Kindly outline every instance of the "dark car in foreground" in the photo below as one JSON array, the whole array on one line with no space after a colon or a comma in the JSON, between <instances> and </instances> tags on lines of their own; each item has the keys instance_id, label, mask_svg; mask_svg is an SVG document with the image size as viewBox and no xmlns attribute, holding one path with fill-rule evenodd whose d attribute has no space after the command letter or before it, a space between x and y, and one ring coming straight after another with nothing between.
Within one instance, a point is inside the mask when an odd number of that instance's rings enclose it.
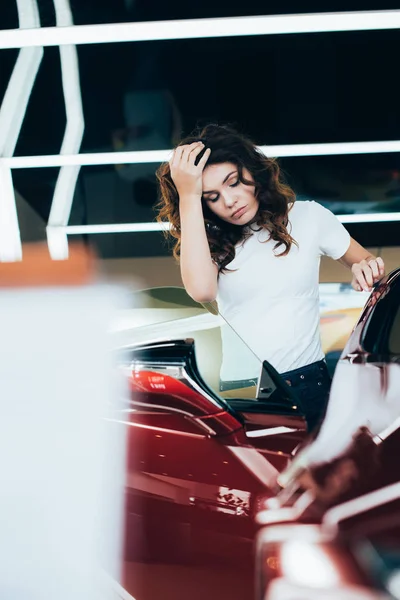
<instances>
[{"instance_id":1,"label":"dark car in foreground","mask_svg":"<svg viewBox=\"0 0 400 600\"><path fill-rule=\"evenodd\" d=\"M267 600L311 600L315 599L356 600L400 599L400 482L361 496L332 508L326 512L320 524L299 524L287 523L263 529L258 538L258 551L257 555L258 575L257 597Z\"/></svg>"},{"instance_id":2,"label":"dark car in foreground","mask_svg":"<svg viewBox=\"0 0 400 600\"><path fill-rule=\"evenodd\" d=\"M318 435L303 446L278 478L281 490L274 499L266 498L255 520L264 527L257 534L256 598L260 600L314 598L399 598L400 514L400 468L398 458L400 454L400 269L383 279L374 289L336 367L327 413ZM295 549L299 559L296 565L291 558Z\"/></svg>"}]
</instances>

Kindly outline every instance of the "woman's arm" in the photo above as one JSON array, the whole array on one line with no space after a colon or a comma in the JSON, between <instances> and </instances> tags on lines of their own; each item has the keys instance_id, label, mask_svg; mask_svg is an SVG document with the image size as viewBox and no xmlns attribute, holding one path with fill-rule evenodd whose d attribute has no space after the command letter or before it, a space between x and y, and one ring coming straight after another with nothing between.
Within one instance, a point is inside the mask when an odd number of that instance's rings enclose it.
<instances>
[{"instance_id":1,"label":"woman's arm","mask_svg":"<svg viewBox=\"0 0 400 600\"><path fill-rule=\"evenodd\" d=\"M180 203L181 239L180 268L182 280L186 290L193 299L198 302L210 302L216 299L217 289L218 267L212 260L206 233L201 202L201 198L191 197L181 197Z\"/></svg>"},{"instance_id":2,"label":"woman's arm","mask_svg":"<svg viewBox=\"0 0 400 600\"><path fill-rule=\"evenodd\" d=\"M215 300L217 292L218 267L212 260L206 233L201 199L202 195L202 171L211 152L208 148L196 166L195 159L203 149L205 144L199 142L189 145L177 146L170 164L171 176L179 195L179 204L181 235L180 268L182 280L188 294L197 302L207 302Z\"/></svg>"},{"instance_id":3,"label":"woman's arm","mask_svg":"<svg viewBox=\"0 0 400 600\"><path fill-rule=\"evenodd\" d=\"M384 263L381 257L376 257L368 252L367 250L352 238L350 238L350 245L346 252L338 261L345 266L351 269L353 277L351 284L356 291L371 291L374 284L384 276L385 272L385 268Z\"/></svg>"}]
</instances>

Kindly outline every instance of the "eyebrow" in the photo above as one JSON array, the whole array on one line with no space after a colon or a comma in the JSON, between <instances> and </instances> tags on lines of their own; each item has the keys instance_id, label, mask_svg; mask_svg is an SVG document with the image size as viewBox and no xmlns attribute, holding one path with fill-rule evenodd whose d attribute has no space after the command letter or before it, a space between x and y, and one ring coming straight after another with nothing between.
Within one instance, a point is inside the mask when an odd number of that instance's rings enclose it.
<instances>
[{"instance_id":1,"label":"eyebrow","mask_svg":"<svg viewBox=\"0 0 400 600\"><path fill-rule=\"evenodd\" d=\"M224 179L222 183L223 184L227 181L232 174L238 173L238 171L236 170L231 172L224 178ZM214 191L202 191L203 195L206 194L217 193Z\"/></svg>"}]
</instances>

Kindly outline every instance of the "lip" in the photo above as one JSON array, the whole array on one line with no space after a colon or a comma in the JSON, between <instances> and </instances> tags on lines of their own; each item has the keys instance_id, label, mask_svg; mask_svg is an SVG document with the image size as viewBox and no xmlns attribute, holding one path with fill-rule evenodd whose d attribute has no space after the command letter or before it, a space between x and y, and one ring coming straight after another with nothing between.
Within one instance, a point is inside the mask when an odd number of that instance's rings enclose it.
<instances>
[{"instance_id":1,"label":"lip","mask_svg":"<svg viewBox=\"0 0 400 600\"><path fill-rule=\"evenodd\" d=\"M247 205L238 209L232 214L232 218L237 219L241 217L247 209Z\"/></svg>"}]
</instances>

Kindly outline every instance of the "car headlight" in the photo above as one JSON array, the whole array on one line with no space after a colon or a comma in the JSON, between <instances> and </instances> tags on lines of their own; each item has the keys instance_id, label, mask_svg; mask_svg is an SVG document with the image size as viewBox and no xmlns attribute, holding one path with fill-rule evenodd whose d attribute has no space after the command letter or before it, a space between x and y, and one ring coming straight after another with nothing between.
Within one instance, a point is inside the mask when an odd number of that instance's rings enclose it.
<instances>
[{"instance_id":1,"label":"car headlight","mask_svg":"<svg viewBox=\"0 0 400 600\"><path fill-rule=\"evenodd\" d=\"M324 533L318 525L292 524L266 527L259 532L257 539L256 572L257 600L299 600L330 599L373 599L382 598L376 591L368 589L366 581L349 549L330 534Z\"/></svg>"}]
</instances>

